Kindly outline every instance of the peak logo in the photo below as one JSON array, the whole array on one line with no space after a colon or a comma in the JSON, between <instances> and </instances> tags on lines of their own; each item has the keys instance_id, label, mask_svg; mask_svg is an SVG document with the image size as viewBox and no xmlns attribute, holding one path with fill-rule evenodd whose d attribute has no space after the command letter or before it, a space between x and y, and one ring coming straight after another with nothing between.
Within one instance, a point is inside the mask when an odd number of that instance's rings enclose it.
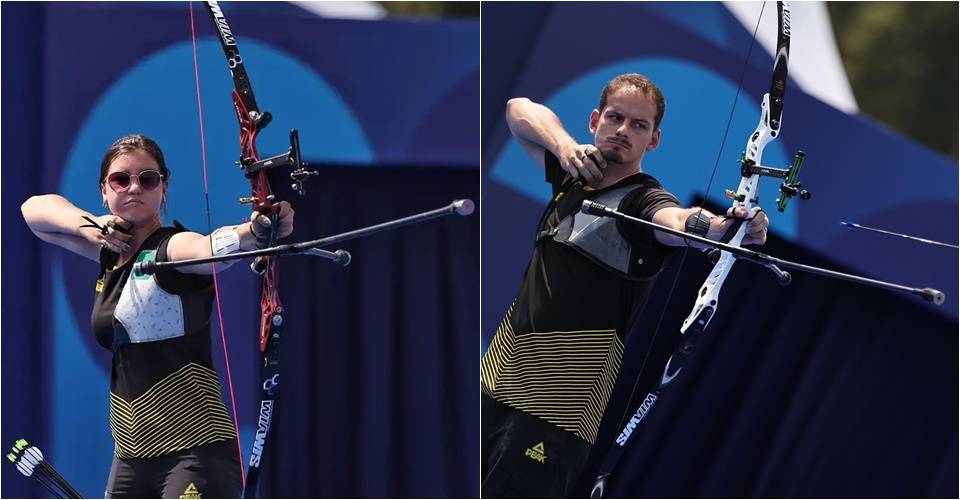
<instances>
[{"instance_id":1,"label":"peak logo","mask_svg":"<svg viewBox=\"0 0 960 500\"><path fill-rule=\"evenodd\" d=\"M531 448L526 449L525 456L529 457L533 460L537 461L542 464L545 462L546 458L544 447L544 443L540 442Z\"/></svg>"},{"instance_id":2,"label":"peak logo","mask_svg":"<svg viewBox=\"0 0 960 500\"><path fill-rule=\"evenodd\" d=\"M194 483L190 482L182 495L179 496L179 499L184 500L193 500L202 499L202 496L197 488Z\"/></svg>"}]
</instances>

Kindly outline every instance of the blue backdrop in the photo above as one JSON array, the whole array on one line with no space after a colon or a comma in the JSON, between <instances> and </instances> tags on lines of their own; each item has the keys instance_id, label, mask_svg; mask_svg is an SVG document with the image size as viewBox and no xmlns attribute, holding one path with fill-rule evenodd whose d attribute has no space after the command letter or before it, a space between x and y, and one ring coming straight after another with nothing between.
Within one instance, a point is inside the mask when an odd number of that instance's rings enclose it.
<instances>
[{"instance_id":1,"label":"blue backdrop","mask_svg":"<svg viewBox=\"0 0 960 500\"><path fill-rule=\"evenodd\" d=\"M165 223L177 219L193 230L207 232L189 7L186 3L5 3L2 8L3 130L3 210L13 217L3 227L3 444L22 436L41 447L51 461L86 496L101 496L112 453L107 404L109 353L96 345L88 328L97 266L37 241L19 218L19 204L35 193L59 193L91 212L101 213L96 177L100 159L112 140L129 133L146 133L161 144L172 173ZM475 386L479 285L479 215L444 220L343 246L354 253L354 265L342 271L302 257L285 260L281 292L289 314L283 353L284 383L260 492L266 496L474 496L476 492L478 405L467 389ZM272 3L224 3L261 108L275 116L257 144L263 157L287 150L289 129L298 127L304 156L323 173L308 184L308 196L294 200L298 226L292 240L315 238L441 206L458 197L478 198L479 28L478 21L366 21L322 19L291 5ZM233 164L238 154L237 127L230 95L233 85L207 13L195 4L199 70L213 226L236 223L250 214L236 199L249 193L249 184ZM220 278L244 451L248 453L256 423L258 282L239 265ZM44 494L7 465L2 467L4 498ZM283 200L285 180L276 177L273 184Z\"/></svg>"},{"instance_id":2,"label":"blue backdrop","mask_svg":"<svg viewBox=\"0 0 960 500\"><path fill-rule=\"evenodd\" d=\"M772 209L778 183L768 178L761 181L761 202L771 219L771 237L763 252L880 279L942 290L948 301L939 308L918 299L794 272L795 283L786 289L773 286L772 274L738 263L727 282L707 341L702 341L683 377L664 395L623 461L608 494L627 497L868 496L957 496L957 251L845 229L841 220L957 243L958 233L958 163L899 135L863 116L846 116L806 94L788 80L781 137L765 149L764 164L784 167L799 149L808 153L800 179L813 194L811 201L794 200L783 215ZM758 120L761 96L770 88L773 60L760 46L745 60L753 37L719 2L560 3L488 3L483 5L482 186L485 206L483 232L482 351L514 297L532 249L534 230L550 193L542 172L512 139L503 117L506 100L525 96L553 108L574 138L590 143L587 121L605 83L622 72L646 74L662 88L667 99L661 146L645 157L644 168L688 206L700 203L718 154L717 177L707 194L707 206L719 210L730 204L722 192L739 184L738 157ZM624 366L579 493L585 496L600 459L619 430L625 412L633 413L676 343L678 331L709 268L701 256L688 255L670 302L666 301L682 254L672 258L626 347ZM633 401L627 401L648 348L652 350ZM804 43L804 25L794 21L791 42L794 48ZM768 1L762 23L776 24L776 6ZM720 146L732 108L729 136ZM742 68L747 67L734 109Z\"/></svg>"}]
</instances>

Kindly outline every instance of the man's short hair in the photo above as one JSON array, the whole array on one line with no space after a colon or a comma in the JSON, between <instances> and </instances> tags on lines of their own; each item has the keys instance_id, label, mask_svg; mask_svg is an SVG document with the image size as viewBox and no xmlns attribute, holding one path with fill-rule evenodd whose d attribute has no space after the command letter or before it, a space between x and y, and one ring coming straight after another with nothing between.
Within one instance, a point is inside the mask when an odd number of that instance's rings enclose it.
<instances>
[{"instance_id":1,"label":"man's short hair","mask_svg":"<svg viewBox=\"0 0 960 500\"><path fill-rule=\"evenodd\" d=\"M633 87L640 93L653 100L657 108L657 112L655 118L654 130L659 127L665 112L665 99L660 89L648 78L640 74L634 73L630 73L620 75L611 80L604 88L601 95L598 110L602 113L607 104L608 96L612 93L626 87Z\"/></svg>"}]
</instances>

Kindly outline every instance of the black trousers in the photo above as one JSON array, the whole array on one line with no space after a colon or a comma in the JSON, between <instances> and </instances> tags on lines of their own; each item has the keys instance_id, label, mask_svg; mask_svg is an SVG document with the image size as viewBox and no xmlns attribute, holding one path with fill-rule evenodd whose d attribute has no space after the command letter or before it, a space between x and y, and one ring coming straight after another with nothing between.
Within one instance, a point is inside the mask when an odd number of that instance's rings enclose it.
<instances>
[{"instance_id":1,"label":"black trousers","mask_svg":"<svg viewBox=\"0 0 960 500\"><path fill-rule=\"evenodd\" d=\"M242 490L240 464L235 441L220 441L209 444L154 458L134 459L121 459L114 457L105 493L105 498L166 498L181 499L239 498Z\"/></svg>"},{"instance_id":2,"label":"black trousers","mask_svg":"<svg viewBox=\"0 0 960 500\"><path fill-rule=\"evenodd\" d=\"M573 491L590 451L591 445L574 434L559 428L539 418L506 405L485 395L481 395L481 498L550 498L585 497L590 493Z\"/></svg>"}]
</instances>

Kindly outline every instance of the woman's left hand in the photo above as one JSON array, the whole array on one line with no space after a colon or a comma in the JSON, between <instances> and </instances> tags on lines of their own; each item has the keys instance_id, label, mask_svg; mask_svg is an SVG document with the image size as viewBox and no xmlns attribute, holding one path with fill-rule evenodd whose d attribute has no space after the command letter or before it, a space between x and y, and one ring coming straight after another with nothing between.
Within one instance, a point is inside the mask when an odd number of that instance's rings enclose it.
<instances>
[{"instance_id":1,"label":"woman's left hand","mask_svg":"<svg viewBox=\"0 0 960 500\"><path fill-rule=\"evenodd\" d=\"M279 224L277 228L277 240L290 235L293 231L294 211L289 202L281 201L275 205L277 213L277 223ZM250 217L251 223L251 230L258 238L267 239L270 232L271 221L269 217L259 212L253 212Z\"/></svg>"}]
</instances>

